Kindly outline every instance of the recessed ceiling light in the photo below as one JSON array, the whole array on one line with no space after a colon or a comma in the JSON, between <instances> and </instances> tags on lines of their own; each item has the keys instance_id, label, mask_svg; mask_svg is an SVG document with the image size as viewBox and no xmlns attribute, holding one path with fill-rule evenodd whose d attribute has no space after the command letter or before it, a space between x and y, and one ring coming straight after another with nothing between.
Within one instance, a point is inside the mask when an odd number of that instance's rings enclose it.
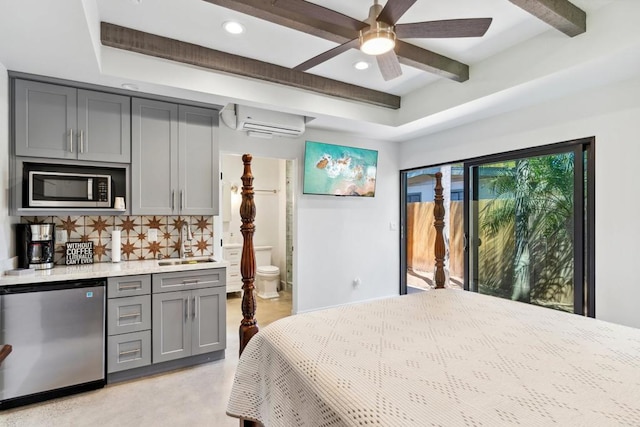
<instances>
[{"instance_id":1,"label":"recessed ceiling light","mask_svg":"<svg viewBox=\"0 0 640 427\"><path fill-rule=\"evenodd\" d=\"M354 68L355 68L358 70L364 70L368 69L370 65L368 62L364 61L359 61L354 64Z\"/></svg>"},{"instance_id":2,"label":"recessed ceiling light","mask_svg":"<svg viewBox=\"0 0 640 427\"><path fill-rule=\"evenodd\" d=\"M137 85L130 83L124 83L120 86L125 89L130 90L136 91L140 89L139 88Z\"/></svg>"},{"instance_id":3,"label":"recessed ceiling light","mask_svg":"<svg viewBox=\"0 0 640 427\"><path fill-rule=\"evenodd\" d=\"M223 27L228 33L233 34L242 34L245 30L244 26L241 24L237 22L233 21L227 21L223 23Z\"/></svg>"}]
</instances>

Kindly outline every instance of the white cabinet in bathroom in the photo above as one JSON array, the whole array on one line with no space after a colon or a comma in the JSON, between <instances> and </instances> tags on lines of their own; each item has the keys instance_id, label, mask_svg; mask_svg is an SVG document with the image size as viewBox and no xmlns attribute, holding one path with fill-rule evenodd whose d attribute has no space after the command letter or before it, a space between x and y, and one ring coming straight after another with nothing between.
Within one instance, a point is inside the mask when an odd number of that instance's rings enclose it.
<instances>
[{"instance_id":1,"label":"white cabinet in bathroom","mask_svg":"<svg viewBox=\"0 0 640 427\"><path fill-rule=\"evenodd\" d=\"M226 293L235 292L240 292L242 289L242 278L240 270L240 263L242 248L239 244L223 245L223 259L229 262L227 269Z\"/></svg>"}]
</instances>

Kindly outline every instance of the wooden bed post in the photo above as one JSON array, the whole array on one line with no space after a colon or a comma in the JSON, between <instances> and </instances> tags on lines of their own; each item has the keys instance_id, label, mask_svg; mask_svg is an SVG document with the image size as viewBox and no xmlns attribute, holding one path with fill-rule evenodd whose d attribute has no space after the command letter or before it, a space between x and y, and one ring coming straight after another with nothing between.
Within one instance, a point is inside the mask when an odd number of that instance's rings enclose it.
<instances>
[{"instance_id":1,"label":"wooden bed post","mask_svg":"<svg viewBox=\"0 0 640 427\"><path fill-rule=\"evenodd\" d=\"M256 311L256 300L254 292L254 284L256 268L255 253L253 243L253 237L255 229L254 223L256 212L254 200L253 179L251 168L252 155L248 154L244 154L242 158L244 166L244 171L241 178L243 183L242 192L242 201L240 209L240 213L242 224L240 229L243 236L243 247L240 267L243 285L242 310L243 318L239 330L239 353L241 354L251 338L258 332L258 328L257 321L254 316Z\"/></svg>"},{"instance_id":2,"label":"wooden bed post","mask_svg":"<svg viewBox=\"0 0 640 427\"><path fill-rule=\"evenodd\" d=\"M442 173L438 171L435 175L436 180L435 191L435 195L434 218L435 216L434 226L436 230L436 235L434 248L435 256L435 271L434 275L435 287L437 289L443 289L445 282L444 260L445 258L445 246L443 233L445 213L442 180Z\"/></svg>"}]
</instances>

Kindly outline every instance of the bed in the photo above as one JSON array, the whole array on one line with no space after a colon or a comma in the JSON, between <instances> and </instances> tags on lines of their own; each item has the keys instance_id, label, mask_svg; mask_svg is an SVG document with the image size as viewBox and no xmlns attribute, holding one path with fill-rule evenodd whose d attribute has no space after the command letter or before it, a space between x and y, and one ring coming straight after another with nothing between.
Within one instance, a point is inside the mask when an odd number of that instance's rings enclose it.
<instances>
[{"instance_id":1,"label":"bed","mask_svg":"<svg viewBox=\"0 0 640 427\"><path fill-rule=\"evenodd\" d=\"M419 426L582 425L587 426L640 425L640 330L544 308L453 289L441 289L306 313L279 320L258 333L255 318L255 301L252 290L251 256L248 252L247 272L241 329L241 355L227 409L228 415L267 426ZM250 173L250 155L244 165Z\"/></svg>"}]
</instances>

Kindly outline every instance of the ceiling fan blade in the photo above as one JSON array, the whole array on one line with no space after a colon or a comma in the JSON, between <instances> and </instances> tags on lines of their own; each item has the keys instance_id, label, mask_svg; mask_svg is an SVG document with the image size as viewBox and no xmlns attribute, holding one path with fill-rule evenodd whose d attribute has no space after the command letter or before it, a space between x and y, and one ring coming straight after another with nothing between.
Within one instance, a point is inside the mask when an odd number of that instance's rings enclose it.
<instances>
[{"instance_id":1,"label":"ceiling fan blade","mask_svg":"<svg viewBox=\"0 0 640 427\"><path fill-rule=\"evenodd\" d=\"M402 72L398 58L394 50L390 50L389 52L379 55L376 57L379 68L383 77L385 81L388 81L396 78L402 75Z\"/></svg>"},{"instance_id":2,"label":"ceiling fan blade","mask_svg":"<svg viewBox=\"0 0 640 427\"><path fill-rule=\"evenodd\" d=\"M417 0L388 0L388 1L378 16L378 20L386 23L390 25L394 25L404 14Z\"/></svg>"},{"instance_id":3,"label":"ceiling fan blade","mask_svg":"<svg viewBox=\"0 0 640 427\"><path fill-rule=\"evenodd\" d=\"M357 48L359 43L359 39L353 39L334 48L324 52L300 64L293 68L294 70L301 71L305 71L314 67L352 48Z\"/></svg>"},{"instance_id":4,"label":"ceiling fan blade","mask_svg":"<svg viewBox=\"0 0 640 427\"><path fill-rule=\"evenodd\" d=\"M480 37L484 35L492 22L492 18L473 18L471 19L460 19L444 20L421 22L415 23L399 24L395 26L395 33L398 38L449 38L472 37Z\"/></svg>"}]
</instances>

